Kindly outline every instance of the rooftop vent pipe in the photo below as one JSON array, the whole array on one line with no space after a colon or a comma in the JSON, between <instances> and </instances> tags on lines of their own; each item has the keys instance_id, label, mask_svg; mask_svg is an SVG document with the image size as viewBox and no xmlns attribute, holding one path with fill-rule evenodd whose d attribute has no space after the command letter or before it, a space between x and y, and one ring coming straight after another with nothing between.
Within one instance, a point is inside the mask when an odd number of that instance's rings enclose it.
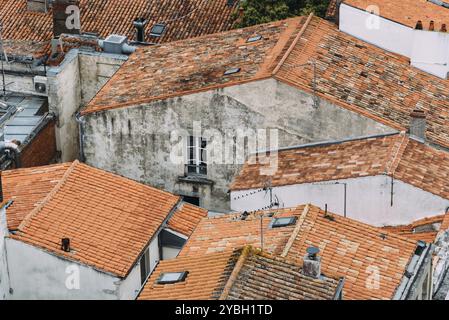
<instances>
[{"instance_id":1,"label":"rooftop vent pipe","mask_svg":"<svg viewBox=\"0 0 449 320\"><path fill-rule=\"evenodd\" d=\"M136 29L136 38L137 42L145 42L145 27L148 22L149 21L143 18L139 18L133 21L133 23Z\"/></svg>"},{"instance_id":2,"label":"rooftop vent pipe","mask_svg":"<svg viewBox=\"0 0 449 320\"><path fill-rule=\"evenodd\" d=\"M316 279L320 277L321 273L321 260L319 256L318 258L319 249L315 247L310 247L305 251L308 253L304 256L303 269L303 274L306 276L311 277Z\"/></svg>"},{"instance_id":3,"label":"rooftop vent pipe","mask_svg":"<svg viewBox=\"0 0 449 320\"><path fill-rule=\"evenodd\" d=\"M61 249L65 252L70 252L70 239L68 238L62 238L61 243Z\"/></svg>"}]
</instances>

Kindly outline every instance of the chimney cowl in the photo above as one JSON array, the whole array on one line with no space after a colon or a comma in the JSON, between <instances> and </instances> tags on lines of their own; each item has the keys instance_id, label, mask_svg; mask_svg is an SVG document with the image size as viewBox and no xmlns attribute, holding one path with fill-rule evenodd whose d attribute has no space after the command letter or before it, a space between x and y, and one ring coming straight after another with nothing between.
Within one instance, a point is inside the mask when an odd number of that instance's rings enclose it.
<instances>
[{"instance_id":1,"label":"chimney cowl","mask_svg":"<svg viewBox=\"0 0 449 320\"><path fill-rule=\"evenodd\" d=\"M138 18L133 21L133 24L136 29L136 41L141 43L145 42L145 26L147 25L148 21L147 19L143 18Z\"/></svg>"},{"instance_id":2,"label":"chimney cowl","mask_svg":"<svg viewBox=\"0 0 449 320\"><path fill-rule=\"evenodd\" d=\"M306 249L307 254L304 256L303 261L303 274L306 276L311 277L317 279L321 276L321 259L318 255L319 251L319 249L315 247L310 247Z\"/></svg>"}]
</instances>

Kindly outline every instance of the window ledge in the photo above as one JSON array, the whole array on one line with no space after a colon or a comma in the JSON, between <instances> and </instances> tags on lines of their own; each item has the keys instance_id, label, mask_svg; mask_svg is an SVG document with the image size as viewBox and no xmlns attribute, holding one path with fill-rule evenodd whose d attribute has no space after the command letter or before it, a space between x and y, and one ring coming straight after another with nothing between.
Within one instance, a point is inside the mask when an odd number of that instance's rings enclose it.
<instances>
[{"instance_id":1,"label":"window ledge","mask_svg":"<svg viewBox=\"0 0 449 320\"><path fill-rule=\"evenodd\" d=\"M190 175L186 176L180 176L178 177L178 181L182 182L191 183L204 184L209 185L213 185L214 183L215 182L206 178L208 177L201 175Z\"/></svg>"}]
</instances>

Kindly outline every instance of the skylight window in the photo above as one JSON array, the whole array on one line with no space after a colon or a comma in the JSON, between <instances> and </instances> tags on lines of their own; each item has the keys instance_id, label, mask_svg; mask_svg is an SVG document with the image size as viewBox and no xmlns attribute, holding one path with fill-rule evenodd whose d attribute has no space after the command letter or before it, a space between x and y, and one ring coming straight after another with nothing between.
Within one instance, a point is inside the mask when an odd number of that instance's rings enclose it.
<instances>
[{"instance_id":1,"label":"skylight window","mask_svg":"<svg viewBox=\"0 0 449 320\"><path fill-rule=\"evenodd\" d=\"M153 26L150 31L150 36L159 37L161 37L166 28L166 25L161 23L153 25Z\"/></svg>"},{"instance_id":2,"label":"skylight window","mask_svg":"<svg viewBox=\"0 0 449 320\"><path fill-rule=\"evenodd\" d=\"M233 68L226 70L224 73L224 75L229 75L234 74L240 72L241 69L239 68Z\"/></svg>"},{"instance_id":3,"label":"skylight window","mask_svg":"<svg viewBox=\"0 0 449 320\"><path fill-rule=\"evenodd\" d=\"M247 43L250 43L258 41L262 39L262 36L258 35L256 36L254 36L247 39Z\"/></svg>"},{"instance_id":4,"label":"skylight window","mask_svg":"<svg viewBox=\"0 0 449 320\"><path fill-rule=\"evenodd\" d=\"M174 272L162 273L158 279L157 282L159 284L171 284L184 281L187 276L188 272L186 271L182 271L184 272Z\"/></svg>"},{"instance_id":5,"label":"skylight window","mask_svg":"<svg viewBox=\"0 0 449 320\"><path fill-rule=\"evenodd\" d=\"M271 228L275 228L284 227L295 224L297 219L297 217L283 217L279 218L275 218L273 219L271 224Z\"/></svg>"}]
</instances>

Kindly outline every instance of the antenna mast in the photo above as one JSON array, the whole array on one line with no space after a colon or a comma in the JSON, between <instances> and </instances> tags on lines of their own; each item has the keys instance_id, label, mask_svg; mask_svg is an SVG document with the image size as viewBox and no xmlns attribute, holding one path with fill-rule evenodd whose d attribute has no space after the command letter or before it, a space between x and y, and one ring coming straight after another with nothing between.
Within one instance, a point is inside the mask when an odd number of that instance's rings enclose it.
<instances>
[{"instance_id":1,"label":"antenna mast","mask_svg":"<svg viewBox=\"0 0 449 320\"><path fill-rule=\"evenodd\" d=\"M3 25L1 21L0 22L0 42L1 52L2 56L0 60L1 60L2 81L2 85L3 97L7 96L6 95L6 84L5 79L4 60L3 62L4 58L7 62L7 58L6 53L4 49L2 33L3 29Z\"/></svg>"}]
</instances>

